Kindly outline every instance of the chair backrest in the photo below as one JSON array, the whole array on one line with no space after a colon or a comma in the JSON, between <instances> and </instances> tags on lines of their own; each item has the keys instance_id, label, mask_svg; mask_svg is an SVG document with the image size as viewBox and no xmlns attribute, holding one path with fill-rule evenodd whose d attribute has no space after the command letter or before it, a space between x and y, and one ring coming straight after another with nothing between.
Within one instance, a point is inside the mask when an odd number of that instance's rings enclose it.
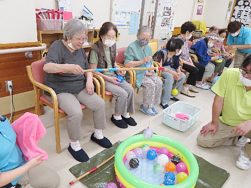
<instances>
[{"instance_id":1,"label":"chair backrest","mask_svg":"<svg viewBox=\"0 0 251 188\"><path fill-rule=\"evenodd\" d=\"M152 53L154 54L158 49L158 40L154 39L152 39L149 43L150 48L152 49Z\"/></svg>"},{"instance_id":2,"label":"chair backrest","mask_svg":"<svg viewBox=\"0 0 251 188\"><path fill-rule=\"evenodd\" d=\"M122 47L124 48L120 48L116 51L118 51L118 53L115 59L115 60L118 64L122 64L123 66L125 58L124 55L124 53L126 49L126 47Z\"/></svg>"},{"instance_id":3,"label":"chair backrest","mask_svg":"<svg viewBox=\"0 0 251 188\"><path fill-rule=\"evenodd\" d=\"M31 64L31 69L32 75L35 81L42 83L44 83L45 72L44 72L43 68L45 61L46 60L42 59L37 61L36 61Z\"/></svg>"}]
</instances>

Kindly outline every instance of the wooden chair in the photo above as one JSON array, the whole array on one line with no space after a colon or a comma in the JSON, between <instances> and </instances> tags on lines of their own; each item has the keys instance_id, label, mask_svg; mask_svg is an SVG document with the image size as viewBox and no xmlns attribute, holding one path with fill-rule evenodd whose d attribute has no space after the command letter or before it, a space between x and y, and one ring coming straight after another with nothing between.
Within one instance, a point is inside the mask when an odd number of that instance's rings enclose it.
<instances>
[{"instance_id":1,"label":"wooden chair","mask_svg":"<svg viewBox=\"0 0 251 188\"><path fill-rule=\"evenodd\" d=\"M26 67L28 76L33 86L35 94L35 113L40 116L43 112L43 108L42 110L43 105L45 105L53 109L54 115L55 140L56 142L56 152L59 153L61 152L60 135L59 121L59 117L62 117L66 115L64 111L63 110L59 108L58 103L57 95L53 89L45 85L44 86L44 81L45 71L44 73L43 68L45 61L46 60L42 59L32 63L32 64ZM94 78L95 92L99 95L101 96L100 89L100 84L98 80ZM81 104L81 108L83 109L87 108L85 106ZM46 96L43 92L47 92L50 96Z\"/></svg>"},{"instance_id":2,"label":"wooden chair","mask_svg":"<svg viewBox=\"0 0 251 188\"><path fill-rule=\"evenodd\" d=\"M100 84L100 91L101 95L104 100L108 100L112 101L113 96L111 92L105 90L105 81L102 76L99 75L94 73L94 77L99 80ZM117 66L122 67L124 67L124 59L125 61L124 53L126 49L126 47L122 48L120 48L117 50L118 52L116 57L115 60L117 64ZM129 83L133 86L134 83L134 79L135 71L127 71L127 73L129 77Z\"/></svg>"}]
</instances>

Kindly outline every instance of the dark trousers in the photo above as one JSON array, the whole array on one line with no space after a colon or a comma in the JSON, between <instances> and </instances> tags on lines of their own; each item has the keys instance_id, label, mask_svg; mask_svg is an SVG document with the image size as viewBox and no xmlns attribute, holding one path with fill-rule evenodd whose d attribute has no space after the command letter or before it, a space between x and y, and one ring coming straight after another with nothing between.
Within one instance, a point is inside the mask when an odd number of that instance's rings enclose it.
<instances>
[{"instance_id":1,"label":"dark trousers","mask_svg":"<svg viewBox=\"0 0 251 188\"><path fill-rule=\"evenodd\" d=\"M202 65L198 63L194 62L194 65L196 66L192 66L184 63L183 65L183 69L188 72L189 72L189 75L186 83L190 85L195 85L196 83L196 81L201 81L203 77L203 75L205 71L205 67Z\"/></svg>"}]
</instances>

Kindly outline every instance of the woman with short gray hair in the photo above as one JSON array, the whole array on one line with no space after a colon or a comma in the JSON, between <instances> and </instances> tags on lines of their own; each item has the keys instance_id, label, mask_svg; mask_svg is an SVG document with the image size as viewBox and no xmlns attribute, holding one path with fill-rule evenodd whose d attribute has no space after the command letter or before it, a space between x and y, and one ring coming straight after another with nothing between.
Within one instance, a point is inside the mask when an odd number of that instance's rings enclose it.
<instances>
[{"instance_id":1,"label":"woman with short gray hair","mask_svg":"<svg viewBox=\"0 0 251 188\"><path fill-rule=\"evenodd\" d=\"M136 85L139 89L142 85L143 87L143 103L140 107L140 111L141 111L147 115L153 116L157 114L158 112L156 106L160 104L160 99L162 91L162 82L161 80L154 71L136 71ZM126 66L131 67L149 67L153 66L152 55L152 51L149 45L148 44L150 40L151 36L151 31L149 27L143 26L138 30L137 39L137 40L130 44L126 50L125 53L125 62Z\"/></svg>"},{"instance_id":2,"label":"woman with short gray hair","mask_svg":"<svg viewBox=\"0 0 251 188\"><path fill-rule=\"evenodd\" d=\"M106 126L105 109L105 103L99 96L94 93L93 76L91 72L84 73L84 69L89 68L88 60L82 47L87 38L86 34L87 30L81 21L76 19L73 19L66 23L64 30L64 39L53 42L48 51L45 64L43 69L46 73L45 78L45 84L52 88L56 93L58 98L59 106L67 115L67 129L70 140L70 144L68 150L75 159L80 162L85 162L89 160L89 157L81 147L79 140L81 137L81 128L83 113L82 114L81 104L83 104L93 111L93 117L95 130L90 139L103 147L108 148L112 146L111 142L107 138L103 136L103 132L102 129Z\"/></svg>"}]
</instances>

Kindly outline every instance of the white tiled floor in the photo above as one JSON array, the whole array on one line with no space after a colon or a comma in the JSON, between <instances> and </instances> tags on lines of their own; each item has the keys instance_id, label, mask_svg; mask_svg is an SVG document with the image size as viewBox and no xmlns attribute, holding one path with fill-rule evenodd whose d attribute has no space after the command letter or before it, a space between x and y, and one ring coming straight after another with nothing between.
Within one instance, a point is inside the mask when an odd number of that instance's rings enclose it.
<instances>
[{"instance_id":1,"label":"white tiled floor","mask_svg":"<svg viewBox=\"0 0 251 188\"><path fill-rule=\"evenodd\" d=\"M110 118L113 111L113 104L107 101L106 108L108 125L104 131L104 134L114 143L119 140L123 140L132 135L144 129L149 125L157 134L167 136L184 144L192 152L204 158L214 164L227 170L231 175L223 187L228 188L236 187L237 188L250 188L251 185L248 178L251 177L251 170L245 171L240 170L235 167L235 161L240 150L236 147L221 147L213 149L205 149L201 148L196 145L196 138L201 127L211 119L211 107L214 95L211 91L200 91L196 98L190 98L180 95L179 98L192 104L198 106L201 110L197 123L185 133L179 132L167 127L161 123L162 117L161 107L159 108L160 114L156 117L148 117L138 111L139 105L142 100L142 92L139 93L136 98L136 112L133 116L139 124L135 127L130 127L127 129L123 130L116 127L110 122ZM78 163L71 157L66 148L68 147L68 136L66 130L66 122L64 118L60 120L61 130L61 143L63 150L61 154L55 154L54 130L52 122L53 116L52 111L48 110L41 118L47 128L47 134L40 144L49 154L49 160L43 163L45 165L55 169L60 174L60 188L68 188L68 183L75 177L69 172L69 168ZM84 110L83 131L83 137L81 140L81 145L90 157L103 150L98 145L90 141L89 139L93 129L92 113L88 110ZM80 183L76 183L72 188L81 188L85 187Z\"/></svg>"}]
</instances>

